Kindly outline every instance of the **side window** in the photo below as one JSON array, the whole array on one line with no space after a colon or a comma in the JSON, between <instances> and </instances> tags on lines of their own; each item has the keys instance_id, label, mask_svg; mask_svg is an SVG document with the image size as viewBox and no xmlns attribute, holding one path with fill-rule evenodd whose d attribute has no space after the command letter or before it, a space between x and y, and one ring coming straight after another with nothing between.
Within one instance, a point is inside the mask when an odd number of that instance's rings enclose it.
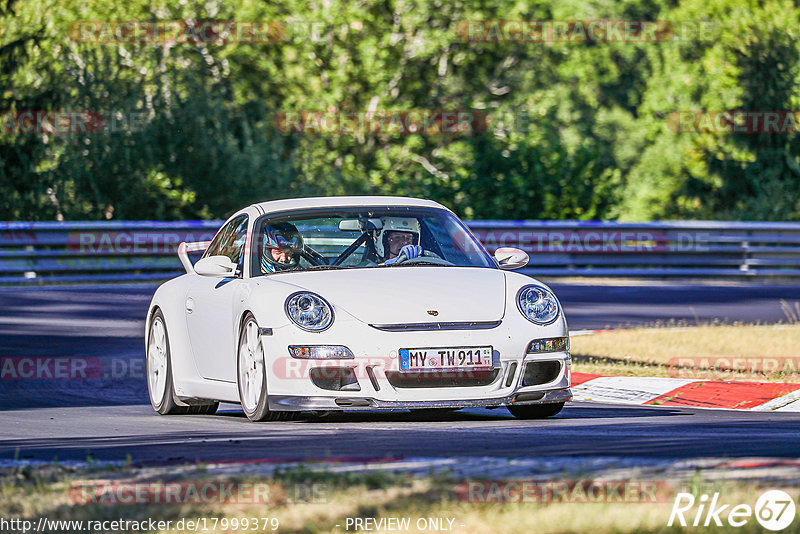
<instances>
[{"instance_id":1,"label":"side window","mask_svg":"<svg viewBox=\"0 0 800 534\"><path fill-rule=\"evenodd\" d=\"M204 256L223 255L231 259L233 262L238 264L241 258L247 234L248 217L245 214L234 219L222 228L212 241Z\"/></svg>"}]
</instances>

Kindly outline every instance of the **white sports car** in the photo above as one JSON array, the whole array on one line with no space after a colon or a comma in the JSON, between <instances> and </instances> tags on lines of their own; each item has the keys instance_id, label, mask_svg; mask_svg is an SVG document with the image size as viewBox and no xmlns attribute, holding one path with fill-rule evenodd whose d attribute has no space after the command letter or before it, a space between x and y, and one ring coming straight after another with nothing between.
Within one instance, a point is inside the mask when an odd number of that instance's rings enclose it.
<instances>
[{"instance_id":1,"label":"white sports car","mask_svg":"<svg viewBox=\"0 0 800 534\"><path fill-rule=\"evenodd\" d=\"M146 324L146 363L151 404L159 414L215 413L219 402L239 403L251 421L287 418L304 411L399 409L422 410L454 410L466 407L505 407L518 418L541 418L557 414L571 398L569 341L566 321L554 293L538 280L508 271L526 265L529 256L519 249L501 248L492 257L455 214L434 201L396 197L330 197L271 201L246 207L228 219L210 243L181 243L178 252L187 273L159 286L149 307ZM187 253L205 250L194 266Z\"/></svg>"}]
</instances>

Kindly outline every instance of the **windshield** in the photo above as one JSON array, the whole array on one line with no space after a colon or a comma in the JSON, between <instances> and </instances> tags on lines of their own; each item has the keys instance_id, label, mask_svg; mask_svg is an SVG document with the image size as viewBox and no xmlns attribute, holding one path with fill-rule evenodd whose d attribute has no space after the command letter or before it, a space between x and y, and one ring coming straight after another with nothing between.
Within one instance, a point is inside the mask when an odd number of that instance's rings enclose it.
<instances>
[{"instance_id":1,"label":"windshield","mask_svg":"<svg viewBox=\"0 0 800 534\"><path fill-rule=\"evenodd\" d=\"M295 214L285 214L261 219L256 226L253 242L253 276L290 271L355 268L380 268L422 266L475 267L496 268L494 261L458 218L446 210L431 208L370 207L366 208L335 208L308 210Z\"/></svg>"}]
</instances>

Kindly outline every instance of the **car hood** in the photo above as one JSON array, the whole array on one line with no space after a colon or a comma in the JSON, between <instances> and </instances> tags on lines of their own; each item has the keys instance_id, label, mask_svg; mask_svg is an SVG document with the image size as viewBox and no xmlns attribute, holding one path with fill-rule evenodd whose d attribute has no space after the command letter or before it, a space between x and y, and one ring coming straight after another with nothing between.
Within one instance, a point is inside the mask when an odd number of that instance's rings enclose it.
<instances>
[{"instance_id":1,"label":"car hood","mask_svg":"<svg viewBox=\"0 0 800 534\"><path fill-rule=\"evenodd\" d=\"M505 275L498 269L457 267L410 266L403 267L368 268L292 273L274 275L275 279L310 290L320 295L336 307L341 308L359 320L369 324L392 324L479 321L498 321L503 318L505 310Z\"/></svg>"}]
</instances>

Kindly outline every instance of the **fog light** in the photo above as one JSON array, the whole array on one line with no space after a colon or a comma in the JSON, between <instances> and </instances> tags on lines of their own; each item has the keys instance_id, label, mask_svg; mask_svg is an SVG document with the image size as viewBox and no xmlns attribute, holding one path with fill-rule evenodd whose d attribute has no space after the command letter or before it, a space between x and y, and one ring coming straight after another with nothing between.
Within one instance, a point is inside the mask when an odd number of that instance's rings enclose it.
<instances>
[{"instance_id":1,"label":"fog light","mask_svg":"<svg viewBox=\"0 0 800 534\"><path fill-rule=\"evenodd\" d=\"M344 346L319 345L313 346L289 346L289 352L292 357L302 359L354 359L354 356L350 349Z\"/></svg>"},{"instance_id":2,"label":"fog light","mask_svg":"<svg viewBox=\"0 0 800 534\"><path fill-rule=\"evenodd\" d=\"M531 341L525 353L531 354L540 353L561 352L565 352L569 351L569 337L560 337L558 338L552 338L540 339Z\"/></svg>"}]
</instances>

